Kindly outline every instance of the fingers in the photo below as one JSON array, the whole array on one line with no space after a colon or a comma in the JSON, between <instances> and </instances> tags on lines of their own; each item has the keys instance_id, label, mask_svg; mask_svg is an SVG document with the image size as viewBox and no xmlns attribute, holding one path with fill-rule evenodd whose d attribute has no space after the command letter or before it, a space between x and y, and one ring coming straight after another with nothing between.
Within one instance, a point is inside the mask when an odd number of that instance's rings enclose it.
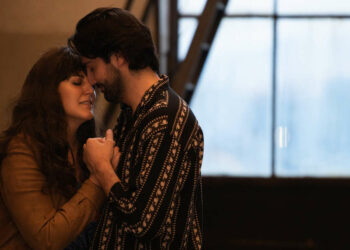
<instances>
[{"instance_id":1,"label":"fingers","mask_svg":"<svg viewBox=\"0 0 350 250\"><path fill-rule=\"evenodd\" d=\"M115 146L117 147L114 147L114 155L116 156L120 156L120 154L119 147Z\"/></svg>"},{"instance_id":2,"label":"fingers","mask_svg":"<svg viewBox=\"0 0 350 250\"><path fill-rule=\"evenodd\" d=\"M114 147L113 155L112 160L112 166L115 171L118 165L121 153L120 152L118 147Z\"/></svg>"},{"instance_id":3,"label":"fingers","mask_svg":"<svg viewBox=\"0 0 350 250\"><path fill-rule=\"evenodd\" d=\"M106 138L105 136L106 140L107 141L113 141L113 133L111 129L108 129L106 132Z\"/></svg>"},{"instance_id":4,"label":"fingers","mask_svg":"<svg viewBox=\"0 0 350 250\"><path fill-rule=\"evenodd\" d=\"M104 143L105 141L105 137L101 138L96 138L100 143Z\"/></svg>"},{"instance_id":5,"label":"fingers","mask_svg":"<svg viewBox=\"0 0 350 250\"><path fill-rule=\"evenodd\" d=\"M106 132L106 133L105 137L99 137L93 138L89 138L88 141L90 140L91 141L96 140L101 143L103 143L107 141L114 142L114 140L113 133L111 129L108 129Z\"/></svg>"},{"instance_id":6,"label":"fingers","mask_svg":"<svg viewBox=\"0 0 350 250\"><path fill-rule=\"evenodd\" d=\"M118 147L114 147L113 157L114 159L118 159L119 161L120 154L121 154Z\"/></svg>"}]
</instances>

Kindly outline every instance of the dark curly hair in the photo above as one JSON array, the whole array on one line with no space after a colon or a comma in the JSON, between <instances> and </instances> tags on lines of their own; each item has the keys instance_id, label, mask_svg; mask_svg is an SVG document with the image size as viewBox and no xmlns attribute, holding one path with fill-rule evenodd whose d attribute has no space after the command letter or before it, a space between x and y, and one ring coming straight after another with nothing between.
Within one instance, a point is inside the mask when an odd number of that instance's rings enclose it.
<instances>
[{"instance_id":1,"label":"dark curly hair","mask_svg":"<svg viewBox=\"0 0 350 250\"><path fill-rule=\"evenodd\" d=\"M78 54L88 58L92 58L101 57L107 64L110 60L110 56L114 53L120 53L129 64L129 70L137 70L149 67L154 71L158 73L159 69L159 63L149 28L143 24L128 11L118 8L98 8L93 11L81 19L77 24L75 34L68 39L68 45Z\"/></svg>"},{"instance_id":2,"label":"dark curly hair","mask_svg":"<svg viewBox=\"0 0 350 250\"><path fill-rule=\"evenodd\" d=\"M10 143L11 139L22 134L26 142L32 150L40 169L47 179L47 187L44 187L43 192L54 190L61 193L68 198L72 196L77 189L78 183L75 177L75 172L73 167L68 160L68 154L73 152L67 140L67 124L65 118L65 113L58 90L59 83L74 75L80 75L83 70L83 66L79 57L66 47L52 49L45 53L34 65L27 76L18 99L15 104L12 113L12 119L9 126L0 136L0 164L6 156L8 144ZM95 136L94 119L84 123L79 127L76 135L79 143L78 157L72 161L78 161L84 172L84 178L87 178L89 174L87 169L82 160L82 146L85 142L87 138Z\"/></svg>"}]
</instances>

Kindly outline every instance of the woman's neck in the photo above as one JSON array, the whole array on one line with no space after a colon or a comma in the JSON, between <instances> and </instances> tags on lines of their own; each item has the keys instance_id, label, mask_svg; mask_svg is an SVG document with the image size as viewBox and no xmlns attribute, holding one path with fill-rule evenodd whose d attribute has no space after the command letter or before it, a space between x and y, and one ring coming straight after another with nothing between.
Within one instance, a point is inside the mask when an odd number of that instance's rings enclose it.
<instances>
[{"instance_id":1,"label":"woman's neck","mask_svg":"<svg viewBox=\"0 0 350 250\"><path fill-rule=\"evenodd\" d=\"M77 137L76 136L79 125L72 121L68 121L67 132L67 139L70 146L72 150L77 149L78 143Z\"/></svg>"},{"instance_id":2,"label":"woman's neck","mask_svg":"<svg viewBox=\"0 0 350 250\"><path fill-rule=\"evenodd\" d=\"M72 156L75 160L76 159L78 148L78 141L76 135L77 131L77 127L75 126L73 127L68 125L67 132L67 140L71 150ZM73 165L73 161L71 162ZM70 159L72 160L74 159Z\"/></svg>"},{"instance_id":3,"label":"woman's neck","mask_svg":"<svg viewBox=\"0 0 350 250\"><path fill-rule=\"evenodd\" d=\"M81 168L79 167L78 156L78 149L79 145L78 140L76 136L77 132L77 130L79 126L73 126L73 127L68 125L67 134L67 139L71 150L68 153L68 158L70 165L71 163L75 170L75 175L76 179L78 182L82 182L84 178L83 175Z\"/></svg>"}]
</instances>

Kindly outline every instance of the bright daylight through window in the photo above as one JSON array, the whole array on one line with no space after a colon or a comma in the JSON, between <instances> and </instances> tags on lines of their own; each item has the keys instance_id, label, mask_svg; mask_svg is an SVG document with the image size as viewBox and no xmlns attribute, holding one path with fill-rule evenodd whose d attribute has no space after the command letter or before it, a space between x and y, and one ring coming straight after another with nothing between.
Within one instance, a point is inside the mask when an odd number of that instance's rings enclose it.
<instances>
[{"instance_id":1,"label":"bright daylight through window","mask_svg":"<svg viewBox=\"0 0 350 250\"><path fill-rule=\"evenodd\" d=\"M226 14L220 24L190 104L203 128L205 137L205 151L202 171L204 175L257 176L269 177L273 175L281 177L289 176L336 177L350 176L350 10L350 1L344 0L234 0L230 0L226 8ZM198 18L206 4L205 0L188 1L179 0L178 6L179 16L179 60L184 60L198 23Z\"/></svg>"}]
</instances>

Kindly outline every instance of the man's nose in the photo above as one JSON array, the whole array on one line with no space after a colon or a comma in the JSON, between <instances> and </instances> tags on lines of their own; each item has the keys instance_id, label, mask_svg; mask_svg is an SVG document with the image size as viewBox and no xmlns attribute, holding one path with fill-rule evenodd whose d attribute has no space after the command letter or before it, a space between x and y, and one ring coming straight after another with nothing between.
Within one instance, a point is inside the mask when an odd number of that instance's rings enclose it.
<instances>
[{"instance_id":1,"label":"man's nose","mask_svg":"<svg viewBox=\"0 0 350 250\"><path fill-rule=\"evenodd\" d=\"M88 80L91 85L94 86L96 84L96 80L95 79L94 74L93 74L90 72L88 72L87 75Z\"/></svg>"}]
</instances>

